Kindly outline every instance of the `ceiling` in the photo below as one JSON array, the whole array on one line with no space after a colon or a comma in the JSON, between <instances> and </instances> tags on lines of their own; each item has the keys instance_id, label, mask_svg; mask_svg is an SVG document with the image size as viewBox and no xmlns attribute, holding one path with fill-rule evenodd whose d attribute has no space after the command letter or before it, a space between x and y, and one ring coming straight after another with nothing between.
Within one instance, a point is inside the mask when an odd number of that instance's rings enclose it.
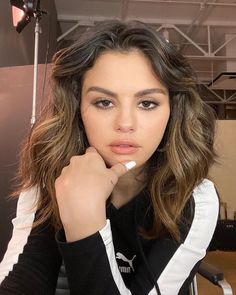
<instances>
[{"instance_id":1,"label":"ceiling","mask_svg":"<svg viewBox=\"0 0 236 295\"><path fill-rule=\"evenodd\" d=\"M59 24L60 24L61 33L57 39L59 43L76 39L86 28L104 20L113 19L137 19L150 24L172 42L176 44L177 48L187 57L195 70L201 82L209 95L209 99L221 103L236 102L236 1L232 0L133 0L112 0L108 1L102 0L98 1L90 0L55 0Z\"/></svg>"}]
</instances>

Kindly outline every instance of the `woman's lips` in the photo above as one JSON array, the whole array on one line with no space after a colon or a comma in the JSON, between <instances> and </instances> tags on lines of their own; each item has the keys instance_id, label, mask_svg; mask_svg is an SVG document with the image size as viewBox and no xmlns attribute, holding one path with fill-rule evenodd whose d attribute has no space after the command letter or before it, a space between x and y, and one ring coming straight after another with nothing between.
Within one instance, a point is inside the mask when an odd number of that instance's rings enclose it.
<instances>
[{"instance_id":1,"label":"woman's lips","mask_svg":"<svg viewBox=\"0 0 236 295\"><path fill-rule=\"evenodd\" d=\"M117 154L131 154L135 153L138 149L139 147L136 143L128 141L116 141L110 144L111 151Z\"/></svg>"}]
</instances>

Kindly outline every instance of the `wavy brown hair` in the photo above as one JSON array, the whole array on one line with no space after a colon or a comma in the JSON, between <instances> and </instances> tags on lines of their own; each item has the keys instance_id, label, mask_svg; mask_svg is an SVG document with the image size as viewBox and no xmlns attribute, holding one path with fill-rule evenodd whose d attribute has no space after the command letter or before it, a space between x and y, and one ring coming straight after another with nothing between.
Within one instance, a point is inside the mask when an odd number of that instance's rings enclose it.
<instances>
[{"instance_id":1,"label":"wavy brown hair","mask_svg":"<svg viewBox=\"0 0 236 295\"><path fill-rule=\"evenodd\" d=\"M141 22L133 21L129 22L109 21L94 27L84 33L81 38L72 45L57 52L53 59L53 66L51 78L51 94L45 105L22 150L19 174L20 183L19 191L26 190L37 185L40 193L40 197L37 204L40 214L37 223L41 223L52 217L55 227L61 227L61 223L56 200L54 184L55 180L60 174L63 167L69 164L70 158L74 155L83 154L88 144L80 113L81 90L84 74L92 67L99 56L106 51L114 51L127 52L133 49L137 49L143 52L149 59L156 75L169 90L171 114L164 136L158 148L149 161L149 180L147 186L150 192L154 214L152 230L145 234L150 238L159 237L163 229L171 234L178 241L180 237L178 226L184 208L190 197L195 186L199 184L208 174L209 167L213 164L216 156L213 148L215 119L211 110L200 98L194 73L185 59L172 44L168 42L151 28Z\"/></svg>"}]
</instances>

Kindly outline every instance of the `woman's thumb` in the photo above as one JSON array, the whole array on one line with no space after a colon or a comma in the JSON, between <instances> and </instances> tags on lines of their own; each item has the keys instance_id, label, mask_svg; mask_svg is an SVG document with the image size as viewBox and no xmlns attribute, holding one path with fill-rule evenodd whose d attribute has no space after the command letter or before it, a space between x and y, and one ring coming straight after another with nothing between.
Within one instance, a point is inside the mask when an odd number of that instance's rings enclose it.
<instances>
[{"instance_id":1,"label":"woman's thumb","mask_svg":"<svg viewBox=\"0 0 236 295\"><path fill-rule=\"evenodd\" d=\"M136 162L134 161L128 161L130 162L123 163L119 163L111 167L110 169L116 174L117 178L121 177L122 176L128 171L135 167L136 166Z\"/></svg>"}]
</instances>

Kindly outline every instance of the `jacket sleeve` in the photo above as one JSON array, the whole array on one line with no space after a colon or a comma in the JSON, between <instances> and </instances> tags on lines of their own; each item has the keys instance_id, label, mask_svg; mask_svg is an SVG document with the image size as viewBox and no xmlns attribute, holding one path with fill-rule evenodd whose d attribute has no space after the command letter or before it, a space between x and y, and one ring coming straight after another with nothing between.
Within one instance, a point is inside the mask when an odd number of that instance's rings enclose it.
<instances>
[{"instance_id":1,"label":"jacket sleeve","mask_svg":"<svg viewBox=\"0 0 236 295\"><path fill-rule=\"evenodd\" d=\"M116 262L111 229L109 220L104 228L97 233L82 240L70 243L66 243L63 231L59 232L57 236L58 243L64 260L69 282L71 294L110 295L131 295L152 295L157 294L154 284L154 279L157 284L162 295L181 295L186 294L190 283L197 271L199 263L204 257L214 232L218 216L219 204L218 198L213 183L206 179L198 186L194 189L193 196L195 205L193 218L191 226L182 243L178 243L170 238L156 240L146 258L152 274L152 280L144 262L139 268L129 290L124 283Z\"/></svg>"},{"instance_id":2,"label":"jacket sleeve","mask_svg":"<svg viewBox=\"0 0 236 295\"><path fill-rule=\"evenodd\" d=\"M24 294L26 295L39 294L50 295L55 293L56 284L60 265L61 265L61 258L55 238L55 231L49 221L48 222L36 227L32 227L34 222L37 217L36 206L37 196L37 192L36 188L33 188L28 191L21 194L18 199L16 216L13 220L13 233L4 257L0 265L0 295L20 295Z\"/></svg>"}]
</instances>

